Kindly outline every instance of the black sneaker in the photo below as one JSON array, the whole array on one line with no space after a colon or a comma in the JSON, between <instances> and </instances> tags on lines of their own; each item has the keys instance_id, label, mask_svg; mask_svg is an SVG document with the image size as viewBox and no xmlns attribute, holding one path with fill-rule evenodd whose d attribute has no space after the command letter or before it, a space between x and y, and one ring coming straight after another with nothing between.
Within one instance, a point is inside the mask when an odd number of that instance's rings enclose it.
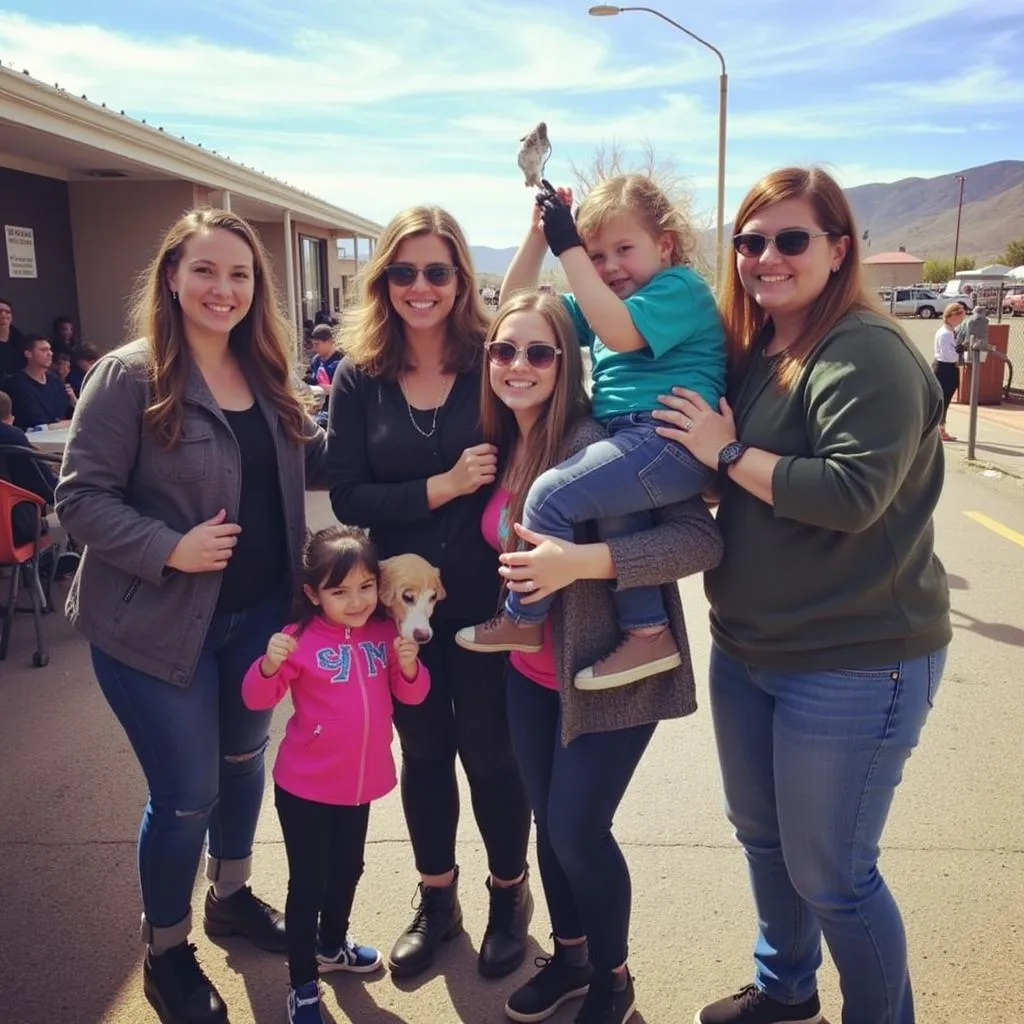
<instances>
[{"instance_id":1,"label":"black sneaker","mask_svg":"<svg viewBox=\"0 0 1024 1024\"><path fill-rule=\"evenodd\" d=\"M505 1013L511 1020L525 1024L543 1021L552 1016L565 1002L587 995L594 970L589 963L586 943L564 946L556 941L554 953L551 957L540 956L535 959L535 964L540 970L528 981L510 995L505 1006Z\"/></svg>"},{"instance_id":2,"label":"black sneaker","mask_svg":"<svg viewBox=\"0 0 1024 1024\"><path fill-rule=\"evenodd\" d=\"M636 1011L636 1003L632 977L627 970L623 972L606 971L595 972L592 978L588 993L575 1019L575 1024L626 1024Z\"/></svg>"},{"instance_id":3,"label":"black sneaker","mask_svg":"<svg viewBox=\"0 0 1024 1024\"><path fill-rule=\"evenodd\" d=\"M254 895L249 886L244 886L229 897L222 899L216 898L212 886L207 892L204 911L204 931L210 938L221 938L240 934L258 948L271 953L287 953L284 915Z\"/></svg>"},{"instance_id":4,"label":"black sneaker","mask_svg":"<svg viewBox=\"0 0 1024 1024\"><path fill-rule=\"evenodd\" d=\"M752 984L744 987L736 993L704 1007L695 1017L695 1024L818 1024L822 1019L819 999L816 993L800 1004L784 1004L771 998L762 990Z\"/></svg>"},{"instance_id":5,"label":"black sneaker","mask_svg":"<svg viewBox=\"0 0 1024 1024\"><path fill-rule=\"evenodd\" d=\"M184 942L159 955L148 951L143 965L143 989L146 998L153 1007L163 1024L227 1024L227 1008L216 989L199 966L195 954L196 946Z\"/></svg>"}]
</instances>

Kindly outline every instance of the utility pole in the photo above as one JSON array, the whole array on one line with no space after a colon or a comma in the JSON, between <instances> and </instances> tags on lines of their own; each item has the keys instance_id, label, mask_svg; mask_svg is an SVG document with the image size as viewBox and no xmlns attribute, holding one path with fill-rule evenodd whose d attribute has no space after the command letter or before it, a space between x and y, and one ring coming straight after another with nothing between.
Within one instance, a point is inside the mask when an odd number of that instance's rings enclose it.
<instances>
[{"instance_id":1,"label":"utility pole","mask_svg":"<svg viewBox=\"0 0 1024 1024\"><path fill-rule=\"evenodd\" d=\"M957 272L957 262L962 208L965 179L965 175L957 175L956 178L959 182L959 197L958 201L954 247L953 256L952 274L955 279Z\"/></svg>"}]
</instances>

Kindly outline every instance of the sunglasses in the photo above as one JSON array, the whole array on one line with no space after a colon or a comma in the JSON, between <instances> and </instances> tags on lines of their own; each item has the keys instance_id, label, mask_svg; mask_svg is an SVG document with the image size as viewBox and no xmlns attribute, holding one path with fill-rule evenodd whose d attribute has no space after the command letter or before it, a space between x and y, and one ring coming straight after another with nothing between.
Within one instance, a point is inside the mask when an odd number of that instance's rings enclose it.
<instances>
[{"instance_id":1,"label":"sunglasses","mask_svg":"<svg viewBox=\"0 0 1024 1024\"><path fill-rule=\"evenodd\" d=\"M490 363L499 367L508 367L512 365L520 353L524 353L527 361L531 366L537 369L545 369L553 365L556 356L560 355L562 350L550 344L538 342L529 344L522 348L518 347L510 342L500 341L491 341L485 346Z\"/></svg>"},{"instance_id":2,"label":"sunglasses","mask_svg":"<svg viewBox=\"0 0 1024 1024\"><path fill-rule=\"evenodd\" d=\"M815 232L795 228L783 230L773 237L755 232L740 233L733 237L733 244L736 252L745 257L756 257L763 254L769 243L773 243L780 254L784 256L800 256L807 251L811 238L826 237L831 233L823 231Z\"/></svg>"},{"instance_id":3,"label":"sunglasses","mask_svg":"<svg viewBox=\"0 0 1024 1024\"><path fill-rule=\"evenodd\" d=\"M419 268L410 263L400 263L389 264L385 269L386 277L391 284L399 286L410 286L415 282L419 274L423 274L427 282L434 286L443 286L449 284L457 272L457 266L440 262L427 264L424 268Z\"/></svg>"}]
</instances>

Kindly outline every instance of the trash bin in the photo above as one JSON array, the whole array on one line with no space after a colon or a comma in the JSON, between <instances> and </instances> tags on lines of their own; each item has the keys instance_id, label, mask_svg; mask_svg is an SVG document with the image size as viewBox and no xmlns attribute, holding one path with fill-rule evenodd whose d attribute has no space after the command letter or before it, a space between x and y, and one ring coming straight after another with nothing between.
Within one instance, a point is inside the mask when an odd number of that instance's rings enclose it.
<instances>
[{"instance_id":1,"label":"trash bin","mask_svg":"<svg viewBox=\"0 0 1024 1024\"><path fill-rule=\"evenodd\" d=\"M990 323L988 327L988 344L990 351L988 358L979 366L979 405L998 405L1002 402L1005 370L1005 361L992 354L993 350L1006 355L1008 351L1009 333L1009 324ZM970 405L972 367L968 364L960 367L960 376L956 402L963 405Z\"/></svg>"}]
</instances>

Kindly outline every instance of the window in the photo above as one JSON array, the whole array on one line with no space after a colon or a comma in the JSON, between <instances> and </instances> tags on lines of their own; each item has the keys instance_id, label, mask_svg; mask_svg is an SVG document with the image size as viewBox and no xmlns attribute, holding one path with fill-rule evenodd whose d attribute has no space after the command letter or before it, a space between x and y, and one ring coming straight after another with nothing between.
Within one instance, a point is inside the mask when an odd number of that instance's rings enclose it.
<instances>
[{"instance_id":1,"label":"window","mask_svg":"<svg viewBox=\"0 0 1024 1024\"><path fill-rule=\"evenodd\" d=\"M330 314L328 298L327 253L327 240L300 234L300 280L302 321L315 321L317 313Z\"/></svg>"}]
</instances>

